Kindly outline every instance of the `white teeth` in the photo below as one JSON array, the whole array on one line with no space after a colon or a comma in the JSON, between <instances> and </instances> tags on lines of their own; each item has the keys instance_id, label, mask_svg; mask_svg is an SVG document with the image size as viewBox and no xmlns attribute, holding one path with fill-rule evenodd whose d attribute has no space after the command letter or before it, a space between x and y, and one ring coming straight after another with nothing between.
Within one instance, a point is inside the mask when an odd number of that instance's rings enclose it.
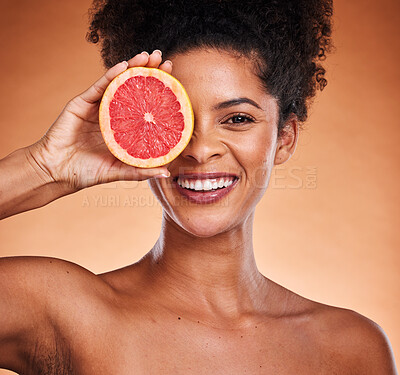
<instances>
[{"instance_id":1,"label":"white teeth","mask_svg":"<svg viewBox=\"0 0 400 375\"><path fill-rule=\"evenodd\" d=\"M203 190L210 191L208 190L212 190L212 182L209 180L205 180L203 183Z\"/></svg>"},{"instance_id":2,"label":"white teeth","mask_svg":"<svg viewBox=\"0 0 400 375\"><path fill-rule=\"evenodd\" d=\"M233 182L232 180L225 180L224 185L224 187L226 187L230 186Z\"/></svg>"},{"instance_id":3,"label":"white teeth","mask_svg":"<svg viewBox=\"0 0 400 375\"><path fill-rule=\"evenodd\" d=\"M230 186L234 182L234 177L225 177L209 179L196 179L198 180L181 178L179 177L176 182L182 187L188 189L199 191L203 190L204 191L208 191L226 187Z\"/></svg>"},{"instance_id":4,"label":"white teeth","mask_svg":"<svg viewBox=\"0 0 400 375\"><path fill-rule=\"evenodd\" d=\"M203 186L201 181L200 180L196 180L194 188L196 191L199 190L203 190Z\"/></svg>"}]
</instances>

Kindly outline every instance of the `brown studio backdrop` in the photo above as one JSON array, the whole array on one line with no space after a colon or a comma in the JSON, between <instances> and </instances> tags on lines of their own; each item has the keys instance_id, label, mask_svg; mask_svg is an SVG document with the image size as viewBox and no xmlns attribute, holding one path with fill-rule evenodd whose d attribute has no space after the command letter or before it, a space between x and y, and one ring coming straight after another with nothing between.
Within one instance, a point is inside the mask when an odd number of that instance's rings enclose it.
<instances>
[{"instance_id":1,"label":"brown studio backdrop","mask_svg":"<svg viewBox=\"0 0 400 375\"><path fill-rule=\"evenodd\" d=\"M324 303L356 310L380 324L389 336L398 364L400 360L400 316L399 193L399 120L396 107L399 102L399 38L398 31L400 4L397 0L359 1L335 0L335 52L327 59L329 85L317 98L295 154L289 162L274 171L268 191L258 207L255 224L255 251L260 270L269 278L306 297ZM55 119L66 102L97 79L104 72L97 49L85 41L89 0L71 0L67 2L3 0L0 4L1 72L1 157L40 138ZM0 256L35 255L58 257L77 263L97 273L120 267L138 260L156 241L162 212L145 183L121 182L91 188L56 201L43 208L6 219L0 223Z\"/></svg>"}]
</instances>

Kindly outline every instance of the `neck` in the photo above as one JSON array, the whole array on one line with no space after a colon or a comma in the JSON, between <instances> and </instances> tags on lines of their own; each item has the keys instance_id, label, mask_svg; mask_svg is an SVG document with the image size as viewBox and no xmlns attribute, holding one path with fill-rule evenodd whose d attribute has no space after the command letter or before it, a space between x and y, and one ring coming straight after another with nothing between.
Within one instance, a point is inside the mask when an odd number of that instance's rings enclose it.
<instances>
[{"instance_id":1,"label":"neck","mask_svg":"<svg viewBox=\"0 0 400 375\"><path fill-rule=\"evenodd\" d=\"M212 237L203 238L195 236L183 230L164 214L161 234L159 240L144 260L148 265L149 279L155 288L160 292L164 289L167 297L173 295L174 306L187 304L192 307L194 303L200 311L221 316L238 316L257 309L256 302L261 300L260 295L265 292L265 279L258 271L254 257L252 239L252 230L253 214L239 227Z\"/></svg>"}]
</instances>

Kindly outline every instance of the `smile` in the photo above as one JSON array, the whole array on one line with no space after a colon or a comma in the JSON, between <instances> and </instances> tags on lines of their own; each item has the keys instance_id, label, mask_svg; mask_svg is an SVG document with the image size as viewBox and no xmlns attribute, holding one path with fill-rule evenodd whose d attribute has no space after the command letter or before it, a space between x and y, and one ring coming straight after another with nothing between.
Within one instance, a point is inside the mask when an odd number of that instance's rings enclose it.
<instances>
[{"instance_id":1,"label":"smile","mask_svg":"<svg viewBox=\"0 0 400 375\"><path fill-rule=\"evenodd\" d=\"M195 179L180 178L180 176L177 180L178 185L183 188L198 191L202 191L200 190L206 191L215 190L228 187L235 181L235 177L225 177L209 179L199 179L193 180Z\"/></svg>"},{"instance_id":2,"label":"smile","mask_svg":"<svg viewBox=\"0 0 400 375\"><path fill-rule=\"evenodd\" d=\"M211 174L203 174L181 175L174 178L174 183L177 190L180 194L192 202L199 204L207 204L216 202L228 194L236 185L239 178L234 175L228 175L221 173L213 173Z\"/></svg>"}]
</instances>

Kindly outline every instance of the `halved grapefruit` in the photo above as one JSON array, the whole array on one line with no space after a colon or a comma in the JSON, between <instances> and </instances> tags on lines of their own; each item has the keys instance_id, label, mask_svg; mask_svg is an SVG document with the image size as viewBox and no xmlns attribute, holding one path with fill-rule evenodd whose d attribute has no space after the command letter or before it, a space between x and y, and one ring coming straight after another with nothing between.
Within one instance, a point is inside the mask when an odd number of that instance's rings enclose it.
<instances>
[{"instance_id":1,"label":"halved grapefruit","mask_svg":"<svg viewBox=\"0 0 400 375\"><path fill-rule=\"evenodd\" d=\"M175 78L169 74L159 69L143 67L135 67L126 70L115 78L106 89L100 105L99 116L100 127L105 143L114 156L127 164L144 168L150 168L159 166L169 163L179 155L187 145L193 133L194 119L192 108L189 98L182 84Z\"/></svg>"}]
</instances>

